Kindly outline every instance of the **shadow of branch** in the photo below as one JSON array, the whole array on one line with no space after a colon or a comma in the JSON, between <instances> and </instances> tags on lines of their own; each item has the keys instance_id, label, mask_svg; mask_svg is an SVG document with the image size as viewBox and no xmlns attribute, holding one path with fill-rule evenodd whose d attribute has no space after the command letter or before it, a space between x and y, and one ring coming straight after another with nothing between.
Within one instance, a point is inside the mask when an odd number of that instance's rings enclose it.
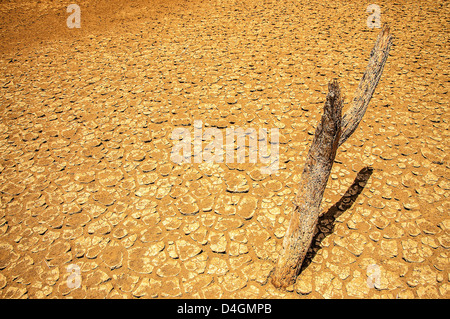
<instances>
[{"instance_id":1,"label":"shadow of branch","mask_svg":"<svg viewBox=\"0 0 450 319\"><path fill-rule=\"evenodd\" d=\"M317 232L313 238L311 245L306 255L299 273L308 267L314 257L320 249L322 240L329 235L333 233L335 224L335 220L353 205L359 195L362 191L373 172L373 168L369 167L365 167L359 171L353 183L339 201L331 207L330 207L328 211L320 216L317 225Z\"/></svg>"}]
</instances>

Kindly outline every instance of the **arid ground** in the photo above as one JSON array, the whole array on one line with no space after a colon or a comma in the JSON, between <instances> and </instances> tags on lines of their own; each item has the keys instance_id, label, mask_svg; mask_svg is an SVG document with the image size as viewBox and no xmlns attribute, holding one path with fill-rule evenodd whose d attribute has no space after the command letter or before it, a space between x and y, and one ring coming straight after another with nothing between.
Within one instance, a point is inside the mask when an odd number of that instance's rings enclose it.
<instances>
[{"instance_id":1,"label":"arid ground","mask_svg":"<svg viewBox=\"0 0 450 319\"><path fill-rule=\"evenodd\" d=\"M450 298L449 114L449 50L450 2L442 0L418 1L379 1L381 22L389 24L394 40L384 71L368 109L356 132L339 149L323 199L318 231L297 282L285 291L274 288L269 278L281 248L307 152L323 108L329 80L338 78L348 108L380 29L367 27L367 8L372 1L223 0L199 1L119 1L115 0L39 1L1 1L0 7L0 298L425 298ZM186 128L194 134L194 121L202 121L203 129L218 127L225 137L226 128L279 129L279 170L271 174L261 174L262 162L250 163L247 145L245 163L174 163L170 153L177 141L171 139L175 128ZM73 2L81 8L81 28L67 28L67 8Z\"/></svg>"}]
</instances>

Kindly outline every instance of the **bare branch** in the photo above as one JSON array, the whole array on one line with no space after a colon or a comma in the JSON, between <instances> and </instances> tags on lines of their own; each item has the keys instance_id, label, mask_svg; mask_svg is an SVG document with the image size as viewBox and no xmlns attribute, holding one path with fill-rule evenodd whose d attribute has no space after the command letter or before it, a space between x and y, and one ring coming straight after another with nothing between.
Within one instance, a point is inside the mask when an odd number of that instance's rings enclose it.
<instances>
[{"instance_id":1,"label":"bare branch","mask_svg":"<svg viewBox=\"0 0 450 319\"><path fill-rule=\"evenodd\" d=\"M324 106L324 110L321 121L316 130L312 144L308 154L305 166L302 175L302 179L296 199L296 206L290 221L290 224L283 241L283 250L279 257L275 271L272 278L272 283L277 287L285 287L291 284L295 279L311 242L319 215L319 208L335 157L341 130L341 114L343 103L338 82L334 81L329 84L329 92Z\"/></svg>"},{"instance_id":2,"label":"bare branch","mask_svg":"<svg viewBox=\"0 0 450 319\"><path fill-rule=\"evenodd\" d=\"M284 237L282 251L278 259L272 278L274 286L284 288L294 283L312 240L320 213L320 205L336 154L337 148L349 138L361 121L380 78L389 53L392 42L389 27L385 26L380 33L372 50L367 68L356 91L350 109L341 117L343 102L339 86L336 80L332 81L328 86L329 92L327 96L321 121L316 129L314 138L306 160L296 200L296 205L292 214L289 226Z\"/></svg>"},{"instance_id":3,"label":"bare branch","mask_svg":"<svg viewBox=\"0 0 450 319\"><path fill-rule=\"evenodd\" d=\"M380 78L386 62L392 42L392 37L390 33L390 28L386 25L384 25L370 54L370 58L365 72L355 93L351 106L344 115L342 121L342 133L339 142L339 146L341 145L351 136L358 126L364 115Z\"/></svg>"}]
</instances>

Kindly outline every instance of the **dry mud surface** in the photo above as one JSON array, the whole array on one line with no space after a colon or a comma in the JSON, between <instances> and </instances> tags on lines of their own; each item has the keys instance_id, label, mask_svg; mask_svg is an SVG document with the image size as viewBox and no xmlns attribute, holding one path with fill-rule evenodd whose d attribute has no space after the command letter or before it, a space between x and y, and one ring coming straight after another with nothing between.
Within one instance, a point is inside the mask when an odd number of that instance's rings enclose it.
<instances>
[{"instance_id":1,"label":"dry mud surface","mask_svg":"<svg viewBox=\"0 0 450 319\"><path fill-rule=\"evenodd\" d=\"M296 283L285 292L274 288L268 279L279 253L308 149L323 106L329 81L337 77L346 96L347 108L362 75L379 30L366 27L368 1L178 1L81 1L81 29L67 28L67 1L1 1L0 6L1 29L0 80L0 298L449 298L449 249L450 245L448 116L449 60L449 1L379 1L382 23L389 23L395 42L367 113L356 132L339 150L323 199L319 232ZM175 142L170 138L175 128L184 127L193 132L195 120L201 120L204 128L278 128L280 133L279 171L269 175L260 174L261 163L207 163L175 164L169 157ZM78 268L81 277L72 276Z\"/></svg>"}]
</instances>

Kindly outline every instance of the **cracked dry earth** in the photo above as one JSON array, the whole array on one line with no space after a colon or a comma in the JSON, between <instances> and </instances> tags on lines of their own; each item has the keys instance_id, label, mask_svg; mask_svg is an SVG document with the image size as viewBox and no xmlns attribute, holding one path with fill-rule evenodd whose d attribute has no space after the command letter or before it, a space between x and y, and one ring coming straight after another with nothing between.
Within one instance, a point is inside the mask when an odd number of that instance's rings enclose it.
<instances>
[{"instance_id":1,"label":"cracked dry earth","mask_svg":"<svg viewBox=\"0 0 450 319\"><path fill-rule=\"evenodd\" d=\"M129 3L116 1L76 1L81 9L81 29L67 29L67 1L39 2L11 1L0 3L1 30L0 191L0 298L449 298L449 252L450 240L448 151L449 1L379 1L382 23L390 24L394 42L385 69L365 116L356 132L339 150L324 196L319 231L296 283L285 292L274 288L268 279L282 244L307 151L322 112L329 80L338 77L348 105L362 75L379 29L369 29L366 24L368 2L317 1L312 4L304 1L134 1ZM278 128L280 133L279 171L270 175L260 174L261 163L206 163L176 164L170 160L172 130L181 126L193 131L194 120L202 120L204 128ZM69 266L80 269L80 288L69 285Z\"/></svg>"}]
</instances>

